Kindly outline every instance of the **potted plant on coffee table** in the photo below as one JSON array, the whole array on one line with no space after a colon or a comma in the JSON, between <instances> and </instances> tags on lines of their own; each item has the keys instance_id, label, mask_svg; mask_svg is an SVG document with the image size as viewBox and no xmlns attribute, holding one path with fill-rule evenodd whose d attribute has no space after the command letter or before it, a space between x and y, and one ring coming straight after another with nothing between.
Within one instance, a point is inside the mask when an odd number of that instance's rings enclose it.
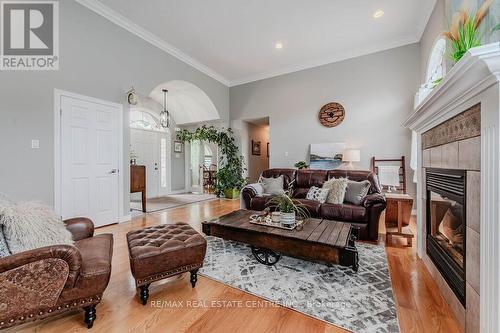
<instances>
[{"instance_id":1,"label":"potted plant on coffee table","mask_svg":"<svg viewBox=\"0 0 500 333\"><path fill-rule=\"evenodd\" d=\"M279 194L274 196L268 201L267 205L273 210L280 212L280 222L285 225L293 225L295 222L297 217L304 218L308 217L308 213L306 209L296 200L291 197L291 191L284 191Z\"/></svg>"}]
</instances>

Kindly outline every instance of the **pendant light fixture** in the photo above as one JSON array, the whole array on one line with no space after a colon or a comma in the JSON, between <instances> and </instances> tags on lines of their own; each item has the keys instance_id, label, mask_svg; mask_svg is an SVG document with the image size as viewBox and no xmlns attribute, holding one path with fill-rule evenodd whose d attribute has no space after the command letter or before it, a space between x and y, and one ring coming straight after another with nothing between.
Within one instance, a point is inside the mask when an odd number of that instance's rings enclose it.
<instances>
[{"instance_id":1,"label":"pendant light fixture","mask_svg":"<svg viewBox=\"0 0 500 333\"><path fill-rule=\"evenodd\" d=\"M164 128L169 128L170 126L170 116L167 105L167 98L168 90L164 89L163 90L164 98L163 109L160 114L160 125Z\"/></svg>"}]
</instances>

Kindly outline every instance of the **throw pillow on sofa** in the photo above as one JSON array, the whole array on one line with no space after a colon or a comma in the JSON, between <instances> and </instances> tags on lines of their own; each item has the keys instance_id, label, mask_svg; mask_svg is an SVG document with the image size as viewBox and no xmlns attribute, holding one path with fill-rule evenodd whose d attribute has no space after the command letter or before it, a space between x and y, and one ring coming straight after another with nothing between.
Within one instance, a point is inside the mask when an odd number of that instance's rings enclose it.
<instances>
[{"instance_id":1,"label":"throw pillow on sofa","mask_svg":"<svg viewBox=\"0 0 500 333\"><path fill-rule=\"evenodd\" d=\"M283 192L284 183L284 179L282 175L276 178L270 178L260 177L259 182L262 186L263 190L263 194L276 195L277 195Z\"/></svg>"},{"instance_id":2,"label":"throw pillow on sofa","mask_svg":"<svg viewBox=\"0 0 500 333\"><path fill-rule=\"evenodd\" d=\"M306 196L306 199L320 202L320 203L324 203L327 199L329 191L328 189L320 188L314 186L309 189L309 190Z\"/></svg>"},{"instance_id":3,"label":"throw pillow on sofa","mask_svg":"<svg viewBox=\"0 0 500 333\"><path fill-rule=\"evenodd\" d=\"M326 198L326 203L337 204L343 204L346 192L348 180L345 178L339 178L337 179L333 178L323 183L323 189L329 189L327 200Z\"/></svg>"},{"instance_id":4,"label":"throw pillow on sofa","mask_svg":"<svg viewBox=\"0 0 500 333\"><path fill-rule=\"evenodd\" d=\"M0 224L3 228L4 235L9 249L12 254L47 246L64 244L73 245L72 235L66 228L65 224L55 213L51 208L41 203L33 202L24 202L5 204L4 201L0 207Z\"/></svg>"},{"instance_id":5,"label":"throw pillow on sofa","mask_svg":"<svg viewBox=\"0 0 500 333\"><path fill-rule=\"evenodd\" d=\"M367 195L372 184L367 180L359 182L348 180L346 192L344 201L350 203L357 205L361 205L364 199Z\"/></svg>"}]
</instances>

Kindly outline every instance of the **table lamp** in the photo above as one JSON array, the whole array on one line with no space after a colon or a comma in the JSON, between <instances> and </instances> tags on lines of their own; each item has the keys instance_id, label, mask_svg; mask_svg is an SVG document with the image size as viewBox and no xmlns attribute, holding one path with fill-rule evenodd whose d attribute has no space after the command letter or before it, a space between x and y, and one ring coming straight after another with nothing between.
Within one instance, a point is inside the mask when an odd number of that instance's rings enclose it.
<instances>
[{"instance_id":1,"label":"table lamp","mask_svg":"<svg viewBox=\"0 0 500 333\"><path fill-rule=\"evenodd\" d=\"M349 149L345 151L344 151L342 159L343 162L348 162L347 166L345 167L348 169L352 169L354 168L352 163L355 162L360 162L360 150L354 149Z\"/></svg>"}]
</instances>

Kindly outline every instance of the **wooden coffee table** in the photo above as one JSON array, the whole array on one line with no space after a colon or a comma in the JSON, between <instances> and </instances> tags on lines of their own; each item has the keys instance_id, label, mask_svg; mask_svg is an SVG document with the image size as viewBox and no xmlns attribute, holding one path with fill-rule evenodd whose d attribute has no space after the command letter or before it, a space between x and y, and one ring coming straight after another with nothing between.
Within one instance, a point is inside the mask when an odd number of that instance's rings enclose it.
<instances>
[{"instance_id":1,"label":"wooden coffee table","mask_svg":"<svg viewBox=\"0 0 500 333\"><path fill-rule=\"evenodd\" d=\"M261 214L261 212L246 210L238 210L223 216L202 223L203 232L207 235L240 242L250 245L254 256L259 262L268 265L275 265L280 259L282 254L312 261L330 264L339 264L343 266L350 266L354 271L358 271L359 263L358 254L355 244L358 234L358 228L350 224L337 221L310 218L305 220L300 229L288 230L250 223L250 216L254 214Z\"/></svg>"}]
</instances>

